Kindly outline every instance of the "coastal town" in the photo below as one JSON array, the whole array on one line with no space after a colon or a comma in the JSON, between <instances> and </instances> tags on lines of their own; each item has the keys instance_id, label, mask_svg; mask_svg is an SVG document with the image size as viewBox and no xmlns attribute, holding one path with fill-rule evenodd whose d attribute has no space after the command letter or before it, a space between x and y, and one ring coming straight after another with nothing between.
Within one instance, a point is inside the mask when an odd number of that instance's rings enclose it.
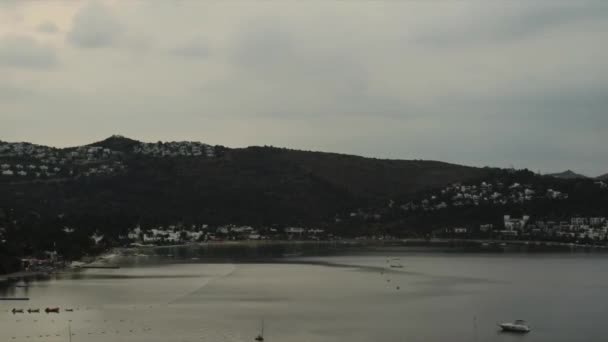
<instances>
[{"instance_id":1,"label":"coastal town","mask_svg":"<svg viewBox=\"0 0 608 342\"><path fill-rule=\"evenodd\" d=\"M502 225L497 227L492 224L483 224L476 226L463 226L449 227L433 232L434 236L449 237L457 237L464 238L469 237L486 238L509 239L517 240L562 241L586 243L604 243L608 242L608 220L604 217L573 217L568 220L555 221L553 220L532 220L529 215L523 215L520 217L516 217L509 215L504 215Z\"/></svg>"},{"instance_id":2,"label":"coastal town","mask_svg":"<svg viewBox=\"0 0 608 342\"><path fill-rule=\"evenodd\" d=\"M368 236L361 236L349 239L335 235L324 229L289 226L280 228L276 227L265 227L257 228L247 225L225 225L214 227L205 224L186 226L178 224L145 229L139 226L130 229L128 233L119 237L121 241L120 245L110 246L102 233L96 233L89 237L97 245L104 245L108 248L120 247L127 248L137 248L210 244L229 242L251 242L270 243L284 241L300 242L305 241L317 242L342 241L370 241L398 243L417 240L410 238L405 239L383 234ZM502 225L484 224L473 226L461 226L447 227L432 232L431 236L418 240L430 243L450 240L467 241L506 241L512 244L526 245L531 242L545 242L575 244L582 246L608 246L608 219L604 217L573 217L568 220L557 221L545 220L533 220L528 214L518 217L504 215ZM70 265L70 261L65 259L55 251L45 251L36 257L30 256L21 259L22 270L32 273L47 273ZM4 235L6 229L0 226L0 244L6 242ZM64 233L69 234L75 233L73 229L65 228ZM104 258L84 258L96 262ZM77 262L78 266L86 264Z\"/></svg>"},{"instance_id":3,"label":"coastal town","mask_svg":"<svg viewBox=\"0 0 608 342\"><path fill-rule=\"evenodd\" d=\"M320 241L343 240L348 239L334 234L325 229L290 226L286 227L261 227L257 228L247 225L225 225L214 227L205 224L186 226L179 224L144 229L140 225L130 229L127 234L118 236L122 246L135 247L177 245L231 241ZM608 221L606 217L573 217L568 220L557 221L547 220L532 220L528 214L518 217L504 215L502 225L496 226L490 223L472 226L452 226L433 231L431 236L439 238L518 240L527 241L562 241L598 244L608 242ZM400 238L384 234L355 237L359 240L399 240ZM97 245L108 244L103 234L95 233L89 237ZM3 238L4 228L0 226L0 241L4 242ZM74 233L74 229L65 228L64 233L69 234ZM50 257L54 254L50 251L46 251Z\"/></svg>"}]
</instances>

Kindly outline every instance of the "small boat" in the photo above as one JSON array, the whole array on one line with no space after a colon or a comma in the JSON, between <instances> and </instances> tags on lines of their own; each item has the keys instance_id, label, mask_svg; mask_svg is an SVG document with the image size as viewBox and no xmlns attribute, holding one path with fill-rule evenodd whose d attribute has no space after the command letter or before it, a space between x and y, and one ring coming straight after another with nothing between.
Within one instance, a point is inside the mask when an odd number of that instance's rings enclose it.
<instances>
[{"instance_id":1,"label":"small boat","mask_svg":"<svg viewBox=\"0 0 608 342\"><path fill-rule=\"evenodd\" d=\"M389 267L394 268L403 268L403 266L400 262L400 258L396 257L392 257L394 258L387 259L387 262L389 262Z\"/></svg>"},{"instance_id":2,"label":"small boat","mask_svg":"<svg viewBox=\"0 0 608 342\"><path fill-rule=\"evenodd\" d=\"M517 320L514 322L510 322L498 324L501 328L503 331L510 332L522 333L526 333L530 332L530 328L524 320Z\"/></svg>"},{"instance_id":3,"label":"small boat","mask_svg":"<svg viewBox=\"0 0 608 342\"><path fill-rule=\"evenodd\" d=\"M259 334L253 339L256 341L264 341L264 336L263 338L264 332L264 320L262 319L261 323L261 327L260 334Z\"/></svg>"},{"instance_id":4,"label":"small boat","mask_svg":"<svg viewBox=\"0 0 608 342\"><path fill-rule=\"evenodd\" d=\"M40 309L31 309L31 308L26 311L29 313L40 313Z\"/></svg>"},{"instance_id":5,"label":"small boat","mask_svg":"<svg viewBox=\"0 0 608 342\"><path fill-rule=\"evenodd\" d=\"M64 310L67 312L72 312L75 310L73 309L69 308Z\"/></svg>"},{"instance_id":6,"label":"small boat","mask_svg":"<svg viewBox=\"0 0 608 342\"><path fill-rule=\"evenodd\" d=\"M60 310L58 307L52 308L48 308L48 306L45 310L46 313L59 313L59 309Z\"/></svg>"},{"instance_id":7,"label":"small boat","mask_svg":"<svg viewBox=\"0 0 608 342\"><path fill-rule=\"evenodd\" d=\"M19 309L13 308L12 311L13 314L20 313L24 313L24 310L23 309Z\"/></svg>"}]
</instances>

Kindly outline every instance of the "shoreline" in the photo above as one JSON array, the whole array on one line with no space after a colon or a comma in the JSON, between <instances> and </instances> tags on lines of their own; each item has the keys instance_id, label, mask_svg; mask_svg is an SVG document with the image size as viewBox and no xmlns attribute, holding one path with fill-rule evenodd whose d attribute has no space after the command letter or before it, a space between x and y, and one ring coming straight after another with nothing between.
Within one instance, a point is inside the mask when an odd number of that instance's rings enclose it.
<instances>
[{"instance_id":1,"label":"shoreline","mask_svg":"<svg viewBox=\"0 0 608 342\"><path fill-rule=\"evenodd\" d=\"M527 251L544 252L601 252L608 251L608 246L598 245L590 245L560 242L527 240L462 239L435 238L429 239L413 238L409 239L380 240L376 239L350 239L314 241L310 240L247 240L225 241L214 241L167 245L140 245L125 247L115 247L97 256L90 256L90 261L77 260L66 266L49 272L45 271L20 271L7 274L0 274L0 284L20 279L47 276L71 270L86 269L87 267L106 266L112 265L112 259L129 255L128 251L139 250L152 250L193 247L225 247L244 246L248 247L278 245L330 245L346 247L401 247L456 248L473 249L480 252L486 251L517 252Z\"/></svg>"},{"instance_id":2,"label":"shoreline","mask_svg":"<svg viewBox=\"0 0 608 342\"><path fill-rule=\"evenodd\" d=\"M117 248L119 254L124 250L143 249L157 249L191 247L253 246L284 245L332 245L348 247L371 247L375 246L380 247L446 247L450 248L467 247L478 247L482 250L487 247L517 247L558 249L567 250L587 250L608 251L608 246L604 245L592 245L550 241L524 240L471 239L466 239L434 238L430 239L416 238L394 240L362 239L322 240L321 241L303 240L247 240L225 241L214 241L194 243L163 245L143 245Z\"/></svg>"},{"instance_id":3,"label":"shoreline","mask_svg":"<svg viewBox=\"0 0 608 342\"><path fill-rule=\"evenodd\" d=\"M0 283L13 281L14 280L18 280L24 278L29 278L49 275L49 273L48 272L38 271L19 271L17 272L10 273L8 274L4 274L0 275Z\"/></svg>"}]
</instances>

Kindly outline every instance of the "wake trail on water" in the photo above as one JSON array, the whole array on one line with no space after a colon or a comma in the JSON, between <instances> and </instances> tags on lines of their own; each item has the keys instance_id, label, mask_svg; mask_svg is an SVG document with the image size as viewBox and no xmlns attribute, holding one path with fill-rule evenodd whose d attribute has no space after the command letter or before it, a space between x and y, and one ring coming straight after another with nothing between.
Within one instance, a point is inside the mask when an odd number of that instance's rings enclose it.
<instances>
[{"instance_id":1,"label":"wake trail on water","mask_svg":"<svg viewBox=\"0 0 608 342\"><path fill-rule=\"evenodd\" d=\"M235 273L237 269L236 264L229 264L230 268L227 272L216 276L207 277L198 288L185 294L173 299L166 304L170 305L175 304L179 304L186 299L195 295L200 292L212 282L221 279L228 277Z\"/></svg>"}]
</instances>

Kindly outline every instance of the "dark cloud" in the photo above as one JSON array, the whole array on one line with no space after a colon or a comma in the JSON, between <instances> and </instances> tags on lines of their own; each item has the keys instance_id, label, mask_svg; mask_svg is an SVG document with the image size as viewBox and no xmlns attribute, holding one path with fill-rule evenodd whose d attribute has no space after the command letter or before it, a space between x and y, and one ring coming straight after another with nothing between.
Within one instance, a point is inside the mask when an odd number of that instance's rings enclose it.
<instances>
[{"instance_id":1,"label":"dark cloud","mask_svg":"<svg viewBox=\"0 0 608 342\"><path fill-rule=\"evenodd\" d=\"M57 64L57 58L54 50L50 47L42 44L30 37L18 35L7 35L0 38L0 67L11 67L37 69L45 69L53 67Z\"/></svg>"},{"instance_id":2,"label":"dark cloud","mask_svg":"<svg viewBox=\"0 0 608 342\"><path fill-rule=\"evenodd\" d=\"M296 48L299 42L280 24L268 19L268 22L263 22L249 23L246 30L242 31L236 38L233 47L232 56L236 64L247 67L264 70L270 68L274 68L286 63L297 62Z\"/></svg>"},{"instance_id":3,"label":"dark cloud","mask_svg":"<svg viewBox=\"0 0 608 342\"><path fill-rule=\"evenodd\" d=\"M0 7L14 8L15 7L19 4L19 0L0 0Z\"/></svg>"},{"instance_id":4,"label":"dark cloud","mask_svg":"<svg viewBox=\"0 0 608 342\"><path fill-rule=\"evenodd\" d=\"M30 98L36 93L32 89L16 86L12 84L4 84L0 83L0 100L6 103L15 102L21 101L21 100Z\"/></svg>"},{"instance_id":5,"label":"dark cloud","mask_svg":"<svg viewBox=\"0 0 608 342\"><path fill-rule=\"evenodd\" d=\"M74 46L82 48L98 48L111 46L115 44L123 31L122 25L112 11L108 8L96 2L91 2L81 8L74 17L71 30L67 36L68 41Z\"/></svg>"},{"instance_id":6,"label":"dark cloud","mask_svg":"<svg viewBox=\"0 0 608 342\"><path fill-rule=\"evenodd\" d=\"M451 25L448 23L440 28L419 34L415 38L416 42L429 45L440 46L454 46L483 43L495 43L507 40L521 39L563 26L574 23L581 23L597 21L608 21L608 3L598 1L544 2L490 2L468 13L467 20L463 20Z\"/></svg>"},{"instance_id":7,"label":"dark cloud","mask_svg":"<svg viewBox=\"0 0 608 342\"><path fill-rule=\"evenodd\" d=\"M59 30L56 24L50 21L46 21L37 26L37 30L38 32L47 33L57 33Z\"/></svg>"}]
</instances>

